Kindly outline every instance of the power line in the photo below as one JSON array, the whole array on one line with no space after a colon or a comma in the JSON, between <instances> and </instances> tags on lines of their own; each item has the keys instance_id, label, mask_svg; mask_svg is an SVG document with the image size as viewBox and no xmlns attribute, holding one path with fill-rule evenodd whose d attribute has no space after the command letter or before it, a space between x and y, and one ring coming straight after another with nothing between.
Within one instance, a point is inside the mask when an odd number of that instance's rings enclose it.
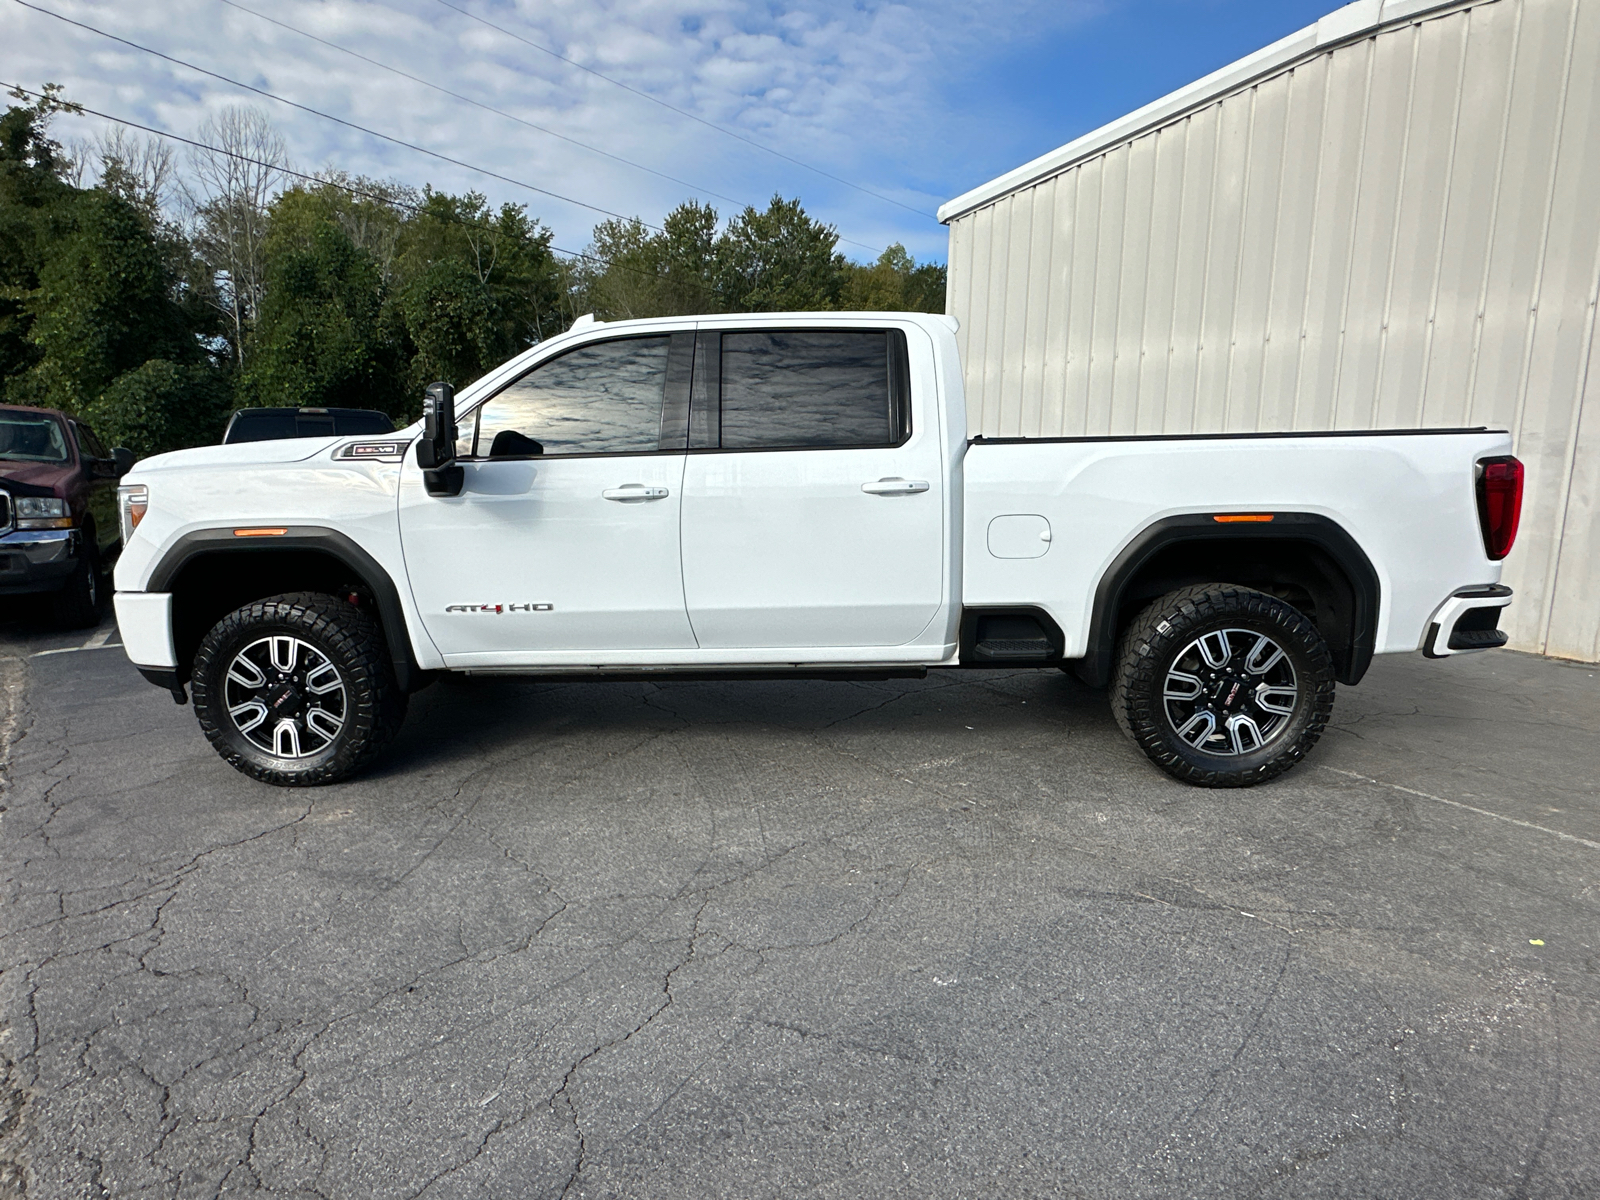
<instances>
[{"instance_id":1,"label":"power line","mask_svg":"<svg viewBox=\"0 0 1600 1200\"><path fill-rule=\"evenodd\" d=\"M428 210L425 205L402 200L394 196L350 186L330 179L297 171L291 168L96 110L75 102L61 102L71 112L92 116L151 135L264 168L321 187L330 187L347 194L410 210L416 215ZM547 246L551 253L594 262L605 268L615 268L660 281L660 276L585 252L564 249L553 245ZM432 212L439 219L492 232L495 228L486 222L470 220L449 214ZM46 94L0 80L0 88L8 88L12 93L47 100ZM715 297L714 291L692 281L678 280L703 295Z\"/></svg>"},{"instance_id":2,"label":"power line","mask_svg":"<svg viewBox=\"0 0 1600 1200\"><path fill-rule=\"evenodd\" d=\"M676 177L538 124L494 106L482 102L328 40L232 0L218 0L223 4L371 65L460 101L628 166L651 174L697 192L723 200L731 204L753 207L746 202ZM880 255L882 248L840 235L839 240Z\"/></svg>"},{"instance_id":3,"label":"power line","mask_svg":"<svg viewBox=\"0 0 1600 1200\"><path fill-rule=\"evenodd\" d=\"M745 202L673 176L540 125L509 112L448 89L430 80L416 76L238 3L234 0L218 0L223 4L391 73L455 99L597 154L698 192L735 204L741 204Z\"/></svg>"},{"instance_id":4,"label":"power line","mask_svg":"<svg viewBox=\"0 0 1600 1200\"><path fill-rule=\"evenodd\" d=\"M376 138L512 185L624 221L636 219L478 166L377 131L220 74L38 6L26 0L13 0L19 5L198 73ZM648 228L662 233L660 226L641 221Z\"/></svg>"},{"instance_id":5,"label":"power line","mask_svg":"<svg viewBox=\"0 0 1600 1200\"><path fill-rule=\"evenodd\" d=\"M717 124L574 60L455 4L448 0L437 0L441 5L535 49L633 94L760 150L848 187L926 218L935 219L933 215L866 187L838 176L764 145L735 131Z\"/></svg>"}]
</instances>

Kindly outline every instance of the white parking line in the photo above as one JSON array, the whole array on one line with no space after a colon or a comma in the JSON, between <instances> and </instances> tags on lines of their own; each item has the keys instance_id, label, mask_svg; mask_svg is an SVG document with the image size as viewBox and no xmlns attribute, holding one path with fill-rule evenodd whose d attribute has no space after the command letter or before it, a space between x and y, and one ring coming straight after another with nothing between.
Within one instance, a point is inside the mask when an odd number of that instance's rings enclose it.
<instances>
[{"instance_id":1,"label":"white parking line","mask_svg":"<svg viewBox=\"0 0 1600 1200\"><path fill-rule=\"evenodd\" d=\"M39 657L90 650L122 648L122 644L118 642L108 642L102 641L97 643L53 649L34 653L29 657Z\"/></svg>"},{"instance_id":2,"label":"white parking line","mask_svg":"<svg viewBox=\"0 0 1600 1200\"><path fill-rule=\"evenodd\" d=\"M1504 815L1455 800L1380 780L1349 771L1324 766L1319 769L1359 781L1390 789L1421 798L1425 798L1479 815L1521 827L1549 834L1559 839L1575 843L1594 850L1600 850L1600 843L1561 831Z\"/></svg>"},{"instance_id":3,"label":"white parking line","mask_svg":"<svg viewBox=\"0 0 1600 1200\"><path fill-rule=\"evenodd\" d=\"M86 649L95 649L106 645L110 638L116 631L116 625L111 625L95 633L81 648Z\"/></svg>"}]
</instances>

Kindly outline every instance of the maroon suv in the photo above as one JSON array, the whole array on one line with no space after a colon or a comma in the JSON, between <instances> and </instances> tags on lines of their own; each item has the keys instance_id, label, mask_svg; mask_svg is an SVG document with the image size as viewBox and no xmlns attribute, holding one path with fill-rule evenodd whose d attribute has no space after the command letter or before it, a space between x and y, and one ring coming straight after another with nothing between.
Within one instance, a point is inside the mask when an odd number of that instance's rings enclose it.
<instances>
[{"instance_id":1,"label":"maroon suv","mask_svg":"<svg viewBox=\"0 0 1600 1200\"><path fill-rule=\"evenodd\" d=\"M59 411L0 404L0 595L50 592L57 622L74 629L96 622L102 571L114 558L120 545L116 498L117 480L133 466L133 454L122 447L108 452L87 426Z\"/></svg>"}]
</instances>

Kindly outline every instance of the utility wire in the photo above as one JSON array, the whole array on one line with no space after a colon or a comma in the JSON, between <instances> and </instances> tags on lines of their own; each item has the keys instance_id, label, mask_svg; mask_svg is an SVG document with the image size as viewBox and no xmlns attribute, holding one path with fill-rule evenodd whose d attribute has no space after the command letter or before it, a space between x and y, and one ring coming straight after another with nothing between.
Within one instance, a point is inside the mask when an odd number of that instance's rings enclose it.
<instances>
[{"instance_id":1,"label":"utility wire","mask_svg":"<svg viewBox=\"0 0 1600 1200\"><path fill-rule=\"evenodd\" d=\"M326 178L301 172L280 164L257 158L96 110L75 102L58 101L66 111L96 117L161 138L264 168L321 187L330 187L350 195L409 210L416 215L428 210L425 205L402 200L394 196L355 187ZM568 250L550 244L549 249L554 254L587 260L606 268L615 268L658 281L661 276L585 252ZM434 212L434 216L443 220L491 232L497 231L490 223ZM48 100L46 94L0 80L0 88L9 89L11 93ZM714 291L692 281L677 280L703 295L715 297Z\"/></svg>"},{"instance_id":2,"label":"utility wire","mask_svg":"<svg viewBox=\"0 0 1600 1200\"><path fill-rule=\"evenodd\" d=\"M752 207L746 202L670 175L643 164L589 144L496 107L482 102L328 40L232 0L218 0L223 4L383 70L452 98L623 164L659 177L699 193L737 205ZM840 236L839 240L880 255L883 249L853 239Z\"/></svg>"},{"instance_id":3,"label":"utility wire","mask_svg":"<svg viewBox=\"0 0 1600 1200\"><path fill-rule=\"evenodd\" d=\"M479 101L330 41L232 0L218 0L223 4L391 73L450 97L602 156L657 176L694 191L736 204L744 202L667 174L535 123L499 108Z\"/></svg>"},{"instance_id":4,"label":"utility wire","mask_svg":"<svg viewBox=\"0 0 1600 1200\"><path fill-rule=\"evenodd\" d=\"M220 74L38 6L26 0L13 0L21 6L206 76L401 147L518 187L624 221L636 219L475 165L377 131ZM646 227L663 233L660 226L641 221Z\"/></svg>"},{"instance_id":5,"label":"utility wire","mask_svg":"<svg viewBox=\"0 0 1600 1200\"><path fill-rule=\"evenodd\" d=\"M926 218L935 219L933 215L866 187L838 176L764 145L733 130L717 124L574 60L447 0L436 0L442 5L466 17L633 94L760 150L848 187Z\"/></svg>"}]
</instances>

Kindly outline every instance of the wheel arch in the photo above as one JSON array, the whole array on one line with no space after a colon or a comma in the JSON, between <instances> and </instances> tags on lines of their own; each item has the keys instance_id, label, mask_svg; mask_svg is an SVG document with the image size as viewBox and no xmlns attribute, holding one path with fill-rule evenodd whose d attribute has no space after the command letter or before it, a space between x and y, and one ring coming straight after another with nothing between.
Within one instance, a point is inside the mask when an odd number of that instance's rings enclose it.
<instances>
[{"instance_id":1,"label":"wheel arch","mask_svg":"<svg viewBox=\"0 0 1600 1200\"><path fill-rule=\"evenodd\" d=\"M1208 582L1234 583L1278 595L1305 611L1328 644L1339 683L1354 684L1362 678L1373 657L1381 599L1379 579L1366 553L1337 521L1320 514L1274 512L1270 521L1222 523L1212 513L1186 514L1160 519L1141 531L1116 558L1097 585L1085 656L1073 668L1086 683L1104 687L1110 680L1120 633L1146 603L1179 587Z\"/></svg>"},{"instance_id":2,"label":"wheel arch","mask_svg":"<svg viewBox=\"0 0 1600 1200\"><path fill-rule=\"evenodd\" d=\"M399 686L407 692L416 690L428 677L417 665L399 592L389 572L355 541L339 531L315 526L289 525L283 535L247 539L236 536L233 527L193 531L180 537L159 560L147 581L147 591L173 593L172 623L178 682L186 681L201 639L222 615L253 600L296 591L336 592L341 587L352 584L364 591L384 636Z\"/></svg>"}]
</instances>

